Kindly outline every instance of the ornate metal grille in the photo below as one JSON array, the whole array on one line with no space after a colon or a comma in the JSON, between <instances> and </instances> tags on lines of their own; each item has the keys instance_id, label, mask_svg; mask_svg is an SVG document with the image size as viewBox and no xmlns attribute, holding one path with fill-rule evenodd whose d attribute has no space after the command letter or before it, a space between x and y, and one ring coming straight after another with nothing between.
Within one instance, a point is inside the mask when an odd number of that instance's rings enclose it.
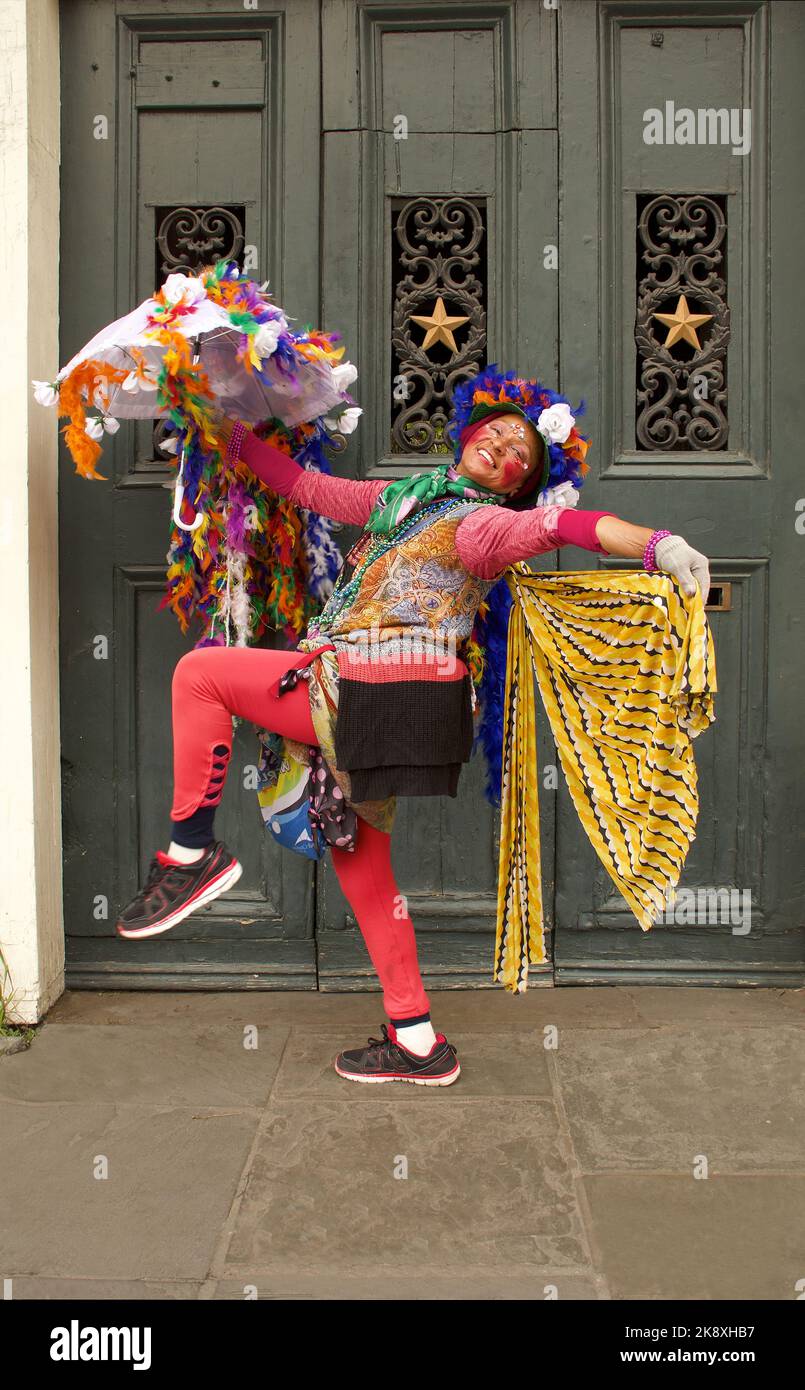
<instances>
[{"instance_id":1,"label":"ornate metal grille","mask_svg":"<svg viewBox=\"0 0 805 1390\"><path fill-rule=\"evenodd\" d=\"M160 207L155 208L155 289L171 273L185 271L192 273L206 264L221 258L235 259L242 270L245 241L245 206L188 206ZM167 425L166 420L154 420L152 438L155 459L165 459L160 449Z\"/></svg>"},{"instance_id":2,"label":"ornate metal grille","mask_svg":"<svg viewBox=\"0 0 805 1390\"><path fill-rule=\"evenodd\" d=\"M726 198L722 195L640 195L637 199L637 250L638 284L635 336L637 348L635 447L648 451L716 451L728 448L726 362L729 337L729 311L726 301Z\"/></svg>"},{"instance_id":3,"label":"ornate metal grille","mask_svg":"<svg viewBox=\"0 0 805 1390\"><path fill-rule=\"evenodd\" d=\"M197 207L181 206L156 208L156 231L155 235L156 269L155 285L159 285L169 273L185 270L192 272L211 262L222 258L235 259L243 269L242 259L245 241L245 207L213 205L209 207Z\"/></svg>"},{"instance_id":4,"label":"ornate metal grille","mask_svg":"<svg viewBox=\"0 0 805 1390\"><path fill-rule=\"evenodd\" d=\"M443 432L452 409L452 391L460 380L471 377L486 363L486 199L421 197L391 200L392 317L391 453L443 454L452 452Z\"/></svg>"}]
</instances>

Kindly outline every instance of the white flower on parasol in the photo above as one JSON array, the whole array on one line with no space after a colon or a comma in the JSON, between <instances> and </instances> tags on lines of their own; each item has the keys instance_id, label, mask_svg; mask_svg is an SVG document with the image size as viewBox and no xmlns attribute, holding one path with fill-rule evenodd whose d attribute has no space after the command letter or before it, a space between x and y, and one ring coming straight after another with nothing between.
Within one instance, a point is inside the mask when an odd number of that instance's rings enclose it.
<instances>
[{"instance_id":1,"label":"white flower on parasol","mask_svg":"<svg viewBox=\"0 0 805 1390\"><path fill-rule=\"evenodd\" d=\"M175 305L179 303L194 304L206 298L206 289L203 283L199 278L179 273L172 273L166 279L162 288L163 296L168 303Z\"/></svg>"},{"instance_id":2,"label":"white flower on parasol","mask_svg":"<svg viewBox=\"0 0 805 1390\"><path fill-rule=\"evenodd\" d=\"M42 381L33 381L35 399L41 405L47 407L55 405L58 400L58 384Z\"/></svg>"},{"instance_id":3,"label":"white flower on parasol","mask_svg":"<svg viewBox=\"0 0 805 1390\"><path fill-rule=\"evenodd\" d=\"M336 366L333 370L333 376L339 390L346 392L358 377L358 372L356 367L351 362L347 361Z\"/></svg>"},{"instance_id":4,"label":"white flower on parasol","mask_svg":"<svg viewBox=\"0 0 805 1390\"><path fill-rule=\"evenodd\" d=\"M336 430L345 435L351 434L355 429L363 409L359 407L347 407L336 417L329 417L324 420L325 427Z\"/></svg>"},{"instance_id":5,"label":"white flower on parasol","mask_svg":"<svg viewBox=\"0 0 805 1390\"><path fill-rule=\"evenodd\" d=\"M254 348L258 355L263 359L272 355L276 350L281 333L287 330L287 321L282 317L275 320L260 324L254 338Z\"/></svg>"},{"instance_id":6,"label":"white flower on parasol","mask_svg":"<svg viewBox=\"0 0 805 1390\"><path fill-rule=\"evenodd\" d=\"M129 392L155 392L158 388L158 383L156 379L146 373L140 376L133 370L120 384L122 390Z\"/></svg>"}]
</instances>

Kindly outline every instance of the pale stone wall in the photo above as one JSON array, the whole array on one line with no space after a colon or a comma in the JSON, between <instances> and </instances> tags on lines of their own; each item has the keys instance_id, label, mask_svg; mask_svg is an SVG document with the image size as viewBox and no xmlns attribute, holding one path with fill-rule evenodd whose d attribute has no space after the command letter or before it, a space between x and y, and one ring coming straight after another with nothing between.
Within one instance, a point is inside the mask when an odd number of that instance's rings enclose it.
<instances>
[{"instance_id":1,"label":"pale stone wall","mask_svg":"<svg viewBox=\"0 0 805 1390\"><path fill-rule=\"evenodd\" d=\"M50 378L58 367L59 93L59 0L0 0L0 181L0 245L4 247L7 279L0 307L0 417L2 433L2 487L0 491L0 584L3 650L0 695L0 946L9 972L0 985L10 1022L36 1022L64 989L58 638L57 416L34 402L30 378Z\"/></svg>"}]
</instances>

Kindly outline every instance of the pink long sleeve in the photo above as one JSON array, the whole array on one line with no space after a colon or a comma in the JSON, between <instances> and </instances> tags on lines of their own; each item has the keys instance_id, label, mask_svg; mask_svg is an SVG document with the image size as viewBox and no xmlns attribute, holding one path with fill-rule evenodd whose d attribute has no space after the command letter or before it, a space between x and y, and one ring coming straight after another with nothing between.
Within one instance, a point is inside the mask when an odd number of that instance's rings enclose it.
<instances>
[{"instance_id":1,"label":"pink long sleeve","mask_svg":"<svg viewBox=\"0 0 805 1390\"><path fill-rule=\"evenodd\" d=\"M263 482L280 496L286 497L297 505L334 520L351 524L362 525L367 521L375 501L386 484L383 480L356 481L305 469L277 448L261 440L252 432L247 432L239 453L240 457Z\"/></svg>"},{"instance_id":2,"label":"pink long sleeve","mask_svg":"<svg viewBox=\"0 0 805 1390\"><path fill-rule=\"evenodd\" d=\"M600 516L614 514L601 511L576 511L572 508L547 506L514 513L504 508L480 507L462 520L456 530L456 548L462 562L470 572L486 579L498 577L509 564L570 544L576 544L591 550L603 551L595 535L595 524Z\"/></svg>"}]
</instances>

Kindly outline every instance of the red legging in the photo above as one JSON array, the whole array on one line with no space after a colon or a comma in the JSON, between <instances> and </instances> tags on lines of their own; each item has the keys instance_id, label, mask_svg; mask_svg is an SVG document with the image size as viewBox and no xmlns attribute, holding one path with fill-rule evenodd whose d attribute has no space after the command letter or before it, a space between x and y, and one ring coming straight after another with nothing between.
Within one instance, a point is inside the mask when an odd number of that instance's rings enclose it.
<instances>
[{"instance_id":1,"label":"red legging","mask_svg":"<svg viewBox=\"0 0 805 1390\"><path fill-rule=\"evenodd\" d=\"M171 816L176 821L189 817L201 806L216 806L220 802L232 747L232 714L307 745L317 743L305 679L280 696L270 693L282 673L295 663L291 653L266 649L212 646L193 649L178 661L172 683L174 758L174 792ZM427 1016L430 1005L419 973L414 928L391 867L390 836L358 817L355 850L329 847L339 883L355 914L383 990L384 1007L391 1021ZM224 745L225 755L214 751Z\"/></svg>"}]
</instances>

